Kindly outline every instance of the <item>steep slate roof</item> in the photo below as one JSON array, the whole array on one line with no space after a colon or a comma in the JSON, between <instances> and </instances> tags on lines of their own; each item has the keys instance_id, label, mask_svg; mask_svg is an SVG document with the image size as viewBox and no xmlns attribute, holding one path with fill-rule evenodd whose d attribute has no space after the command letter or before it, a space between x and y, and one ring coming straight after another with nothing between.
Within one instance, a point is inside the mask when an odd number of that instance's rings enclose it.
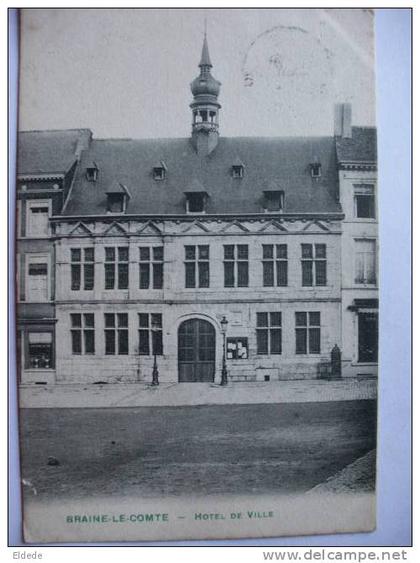
<instances>
[{"instance_id":1,"label":"steep slate roof","mask_svg":"<svg viewBox=\"0 0 420 563\"><path fill-rule=\"evenodd\" d=\"M352 138L345 138L337 137L337 157L339 162L365 162L376 163L377 159L377 149L376 128L372 127L352 127Z\"/></svg>"},{"instance_id":2,"label":"steep slate roof","mask_svg":"<svg viewBox=\"0 0 420 563\"><path fill-rule=\"evenodd\" d=\"M126 214L185 214L185 193L191 185L201 184L209 195L206 207L207 214L218 213L234 214L262 212L263 191L276 189L285 191L285 213L309 213L342 212L337 200L338 184L335 141L333 137L299 138L239 138L220 138L217 147L209 156L201 157L197 154L189 138L171 139L146 139L142 140L122 139L92 140L89 149L84 152L67 205L63 211L63 215L100 215L106 213L107 205L106 191L119 182L127 187L131 195ZM316 180L311 177L309 165L316 153L322 165L322 177ZM167 172L164 180L159 181L153 180L153 166L160 161L166 162ZM86 168L93 160L99 167L98 181L89 183L86 178ZM231 168L239 157L245 167L243 179L232 178Z\"/></svg>"},{"instance_id":3,"label":"steep slate roof","mask_svg":"<svg viewBox=\"0 0 420 563\"><path fill-rule=\"evenodd\" d=\"M73 130L35 131L27 131L19 132L18 137L17 168L18 174L61 174L67 172L70 167L76 159L75 155L79 141L83 136L86 140L91 134L90 130L83 129L75 129Z\"/></svg>"}]
</instances>

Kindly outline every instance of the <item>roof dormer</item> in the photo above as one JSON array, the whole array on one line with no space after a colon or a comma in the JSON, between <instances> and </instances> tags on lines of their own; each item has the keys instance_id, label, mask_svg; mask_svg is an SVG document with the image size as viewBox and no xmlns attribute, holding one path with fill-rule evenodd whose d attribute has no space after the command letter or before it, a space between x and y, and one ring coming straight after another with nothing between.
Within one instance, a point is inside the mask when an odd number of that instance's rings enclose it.
<instances>
[{"instance_id":1,"label":"roof dormer","mask_svg":"<svg viewBox=\"0 0 420 563\"><path fill-rule=\"evenodd\" d=\"M310 170L312 178L320 178L322 174L322 169L321 164L317 156L314 156L311 163L309 165Z\"/></svg>"},{"instance_id":2,"label":"roof dormer","mask_svg":"<svg viewBox=\"0 0 420 563\"><path fill-rule=\"evenodd\" d=\"M206 206L209 195L201 183L197 180L193 180L188 189L184 192L186 196L186 213L206 213Z\"/></svg>"},{"instance_id":3,"label":"roof dormer","mask_svg":"<svg viewBox=\"0 0 420 563\"><path fill-rule=\"evenodd\" d=\"M238 157L233 163L231 169L231 173L233 178L239 179L243 178L244 174L244 169L245 169L244 165L241 160Z\"/></svg>"},{"instance_id":4,"label":"roof dormer","mask_svg":"<svg viewBox=\"0 0 420 563\"><path fill-rule=\"evenodd\" d=\"M90 182L96 182L98 178L99 169L96 163L92 162L86 169L86 179Z\"/></svg>"},{"instance_id":5,"label":"roof dormer","mask_svg":"<svg viewBox=\"0 0 420 563\"><path fill-rule=\"evenodd\" d=\"M107 198L107 213L125 213L126 211L128 202L131 197L130 193L126 186L118 182L115 186L106 192Z\"/></svg>"},{"instance_id":6,"label":"roof dormer","mask_svg":"<svg viewBox=\"0 0 420 563\"><path fill-rule=\"evenodd\" d=\"M167 168L164 162L165 161L160 161L156 163L155 164L152 169L153 177L154 181L160 181L165 179L167 171Z\"/></svg>"},{"instance_id":7,"label":"roof dormer","mask_svg":"<svg viewBox=\"0 0 420 563\"><path fill-rule=\"evenodd\" d=\"M284 191L276 189L269 189L263 191L264 196L263 201L263 205L264 211L268 213L272 212L276 212L283 211L284 207Z\"/></svg>"}]
</instances>

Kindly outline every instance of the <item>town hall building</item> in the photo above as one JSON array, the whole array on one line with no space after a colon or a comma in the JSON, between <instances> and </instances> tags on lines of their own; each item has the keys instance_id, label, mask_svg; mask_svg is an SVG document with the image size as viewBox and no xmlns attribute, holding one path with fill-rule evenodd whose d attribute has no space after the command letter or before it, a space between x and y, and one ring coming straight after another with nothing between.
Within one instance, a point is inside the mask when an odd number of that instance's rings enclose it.
<instances>
[{"instance_id":1,"label":"town hall building","mask_svg":"<svg viewBox=\"0 0 420 563\"><path fill-rule=\"evenodd\" d=\"M332 377L331 356L333 348L341 369L334 371L337 377L376 377L378 360L377 171L376 128L351 125L351 105L342 103L335 108L334 135L319 137L222 137L221 84L212 75L212 65L205 37L197 77L191 82L191 137L185 138L151 139L96 139L90 130L28 131L19 133L17 184L17 281L18 367L20 384L204 382L225 383Z\"/></svg>"}]
</instances>

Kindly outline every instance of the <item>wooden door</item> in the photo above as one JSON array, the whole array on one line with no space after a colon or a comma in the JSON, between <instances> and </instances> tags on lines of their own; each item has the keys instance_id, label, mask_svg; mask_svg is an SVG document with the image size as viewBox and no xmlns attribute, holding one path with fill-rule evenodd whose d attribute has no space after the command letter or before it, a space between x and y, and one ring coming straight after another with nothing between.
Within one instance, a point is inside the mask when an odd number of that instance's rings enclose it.
<instances>
[{"instance_id":1,"label":"wooden door","mask_svg":"<svg viewBox=\"0 0 420 563\"><path fill-rule=\"evenodd\" d=\"M179 327L178 336L178 356L179 382L213 382L215 373L215 329L209 322L199 319L192 319L183 322Z\"/></svg>"}]
</instances>

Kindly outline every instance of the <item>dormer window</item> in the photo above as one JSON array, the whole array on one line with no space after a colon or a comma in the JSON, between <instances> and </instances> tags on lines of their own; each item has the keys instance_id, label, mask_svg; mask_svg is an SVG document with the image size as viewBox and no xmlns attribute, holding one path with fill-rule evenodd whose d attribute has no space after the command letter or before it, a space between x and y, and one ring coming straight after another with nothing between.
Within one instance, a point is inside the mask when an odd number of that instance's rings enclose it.
<instances>
[{"instance_id":1,"label":"dormer window","mask_svg":"<svg viewBox=\"0 0 420 563\"><path fill-rule=\"evenodd\" d=\"M276 190L268 190L264 192L264 210L267 212L271 212L282 211L284 207L284 191Z\"/></svg>"},{"instance_id":2,"label":"dormer window","mask_svg":"<svg viewBox=\"0 0 420 563\"><path fill-rule=\"evenodd\" d=\"M128 201L130 198L130 194L128 190L125 186L121 184L117 184L114 188L110 190L106 193L107 197L107 213L125 213L126 211Z\"/></svg>"},{"instance_id":3,"label":"dormer window","mask_svg":"<svg viewBox=\"0 0 420 563\"><path fill-rule=\"evenodd\" d=\"M165 163L162 161L153 166L153 179L156 181L160 181L165 179L167 169Z\"/></svg>"},{"instance_id":4,"label":"dormer window","mask_svg":"<svg viewBox=\"0 0 420 563\"><path fill-rule=\"evenodd\" d=\"M187 193L186 208L187 213L205 213L205 208L207 196L206 192L196 192L192 193Z\"/></svg>"},{"instance_id":5,"label":"dormer window","mask_svg":"<svg viewBox=\"0 0 420 563\"><path fill-rule=\"evenodd\" d=\"M121 194L108 194L107 199L107 211L110 213L122 213L124 210L124 196Z\"/></svg>"},{"instance_id":6,"label":"dormer window","mask_svg":"<svg viewBox=\"0 0 420 563\"><path fill-rule=\"evenodd\" d=\"M313 162L310 163L310 167L311 175L313 178L320 178L321 176L321 163L315 158Z\"/></svg>"},{"instance_id":7,"label":"dormer window","mask_svg":"<svg viewBox=\"0 0 420 563\"><path fill-rule=\"evenodd\" d=\"M86 177L89 182L96 182L98 177L98 174L99 170L95 162L94 161L91 165L86 168Z\"/></svg>"},{"instance_id":8,"label":"dormer window","mask_svg":"<svg viewBox=\"0 0 420 563\"><path fill-rule=\"evenodd\" d=\"M236 164L232 166L232 177L235 178L242 178L244 174L244 166L240 164L238 165Z\"/></svg>"}]
</instances>

